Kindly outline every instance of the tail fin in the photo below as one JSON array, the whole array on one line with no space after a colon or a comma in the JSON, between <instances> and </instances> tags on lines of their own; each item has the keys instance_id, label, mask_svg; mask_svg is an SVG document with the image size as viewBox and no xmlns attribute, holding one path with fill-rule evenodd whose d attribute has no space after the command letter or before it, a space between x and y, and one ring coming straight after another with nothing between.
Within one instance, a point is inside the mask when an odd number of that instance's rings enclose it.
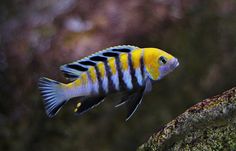
<instances>
[{"instance_id":1,"label":"tail fin","mask_svg":"<svg viewBox=\"0 0 236 151\"><path fill-rule=\"evenodd\" d=\"M39 90L40 90L42 95L44 99L44 101L46 112L49 117L52 117L56 115L57 113L61 108L67 101L67 99L65 95L62 87L62 83L60 83L56 81L43 77L39 79Z\"/></svg>"}]
</instances>

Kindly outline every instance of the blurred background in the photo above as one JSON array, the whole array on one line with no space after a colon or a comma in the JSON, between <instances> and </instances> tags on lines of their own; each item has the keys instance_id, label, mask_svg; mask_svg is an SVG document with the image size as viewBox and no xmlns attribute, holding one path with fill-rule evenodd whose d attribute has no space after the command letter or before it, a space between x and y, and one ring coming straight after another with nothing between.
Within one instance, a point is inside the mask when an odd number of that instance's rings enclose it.
<instances>
[{"instance_id":1,"label":"blurred background","mask_svg":"<svg viewBox=\"0 0 236 151\"><path fill-rule=\"evenodd\" d=\"M215 95L236 85L236 0L230 0L145 0L33 0L0 0L0 7L0 142L0 150L21 151L68 151L72 150L87 151L96 150L107 151L134 150L145 141L162 126L183 112L189 107L205 98ZM143 47L155 47L163 49L177 57L180 62L180 67L155 85L152 92L145 96L143 103L134 115L128 122L124 121L126 113L126 107L114 108L116 101L109 98L103 104L80 117L74 116L73 111L73 103L68 103L55 118L50 119L46 116L42 99L37 88L37 81L40 76L46 76L60 81L67 82L59 70L60 65L71 62L107 47L128 44Z\"/></svg>"}]
</instances>

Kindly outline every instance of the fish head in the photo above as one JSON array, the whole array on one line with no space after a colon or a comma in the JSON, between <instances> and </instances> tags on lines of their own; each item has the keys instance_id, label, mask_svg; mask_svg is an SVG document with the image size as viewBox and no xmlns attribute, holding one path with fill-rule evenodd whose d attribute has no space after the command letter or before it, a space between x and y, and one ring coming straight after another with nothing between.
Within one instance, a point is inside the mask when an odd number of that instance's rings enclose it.
<instances>
[{"instance_id":1,"label":"fish head","mask_svg":"<svg viewBox=\"0 0 236 151\"><path fill-rule=\"evenodd\" d=\"M160 66L159 65L159 70L160 76L159 74L158 80L163 78L163 77L171 72L176 68L179 66L179 62L177 58L173 57L172 58L168 58L164 56L160 56L159 58L159 62Z\"/></svg>"},{"instance_id":2,"label":"fish head","mask_svg":"<svg viewBox=\"0 0 236 151\"><path fill-rule=\"evenodd\" d=\"M146 58L144 55L146 61L145 61L147 73L148 73L148 77L153 80L159 80L161 79L169 73L179 66L179 62L177 58L176 58L170 54L160 49L154 48L147 48L146 52L144 52L144 54L146 53Z\"/></svg>"}]
</instances>

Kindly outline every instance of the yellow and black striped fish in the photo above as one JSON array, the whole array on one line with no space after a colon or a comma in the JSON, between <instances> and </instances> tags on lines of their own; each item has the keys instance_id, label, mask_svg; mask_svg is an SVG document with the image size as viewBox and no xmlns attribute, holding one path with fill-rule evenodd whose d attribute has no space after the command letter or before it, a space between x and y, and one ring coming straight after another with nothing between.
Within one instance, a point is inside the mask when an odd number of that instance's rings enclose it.
<instances>
[{"instance_id":1,"label":"yellow and black striped fish","mask_svg":"<svg viewBox=\"0 0 236 151\"><path fill-rule=\"evenodd\" d=\"M142 48L126 45L111 47L103 50L77 61L61 66L60 69L68 79L72 81L71 83L65 84L43 77L39 79L39 88L44 98L44 102L47 115L51 117L55 116L56 114L65 103L72 98L79 97L81 98L74 111L79 115L87 111L100 104L108 94L116 92L123 92L125 95L121 98L120 102L116 107L126 103L128 107L128 113L126 119L127 120L131 117L141 102L144 94L151 90L152 84L155 81L159 80L167 74L175 69L179 64L178 60L171 55L157 48Z\"/></svg>"}]
</instances>

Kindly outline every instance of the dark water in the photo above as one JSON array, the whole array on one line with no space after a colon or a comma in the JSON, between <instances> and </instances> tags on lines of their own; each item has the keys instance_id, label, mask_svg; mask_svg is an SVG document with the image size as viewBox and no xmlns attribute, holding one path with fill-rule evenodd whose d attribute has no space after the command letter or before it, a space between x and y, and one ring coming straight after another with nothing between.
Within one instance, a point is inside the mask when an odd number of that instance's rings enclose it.
<instances>
[{"instance_id":1,"label":"dark water","mask_svg":"<svg viewBox=\"0 0 236 151\"><path fill-rule=\"evenodd\" d=\"M219 93L236 85L236 72L235 68L236 62L236 2L232 0L209 0L203 1L189 0L172 0L162 1L156 0L140 1L129 0L123 1L107 0L95 1L97 0L81 1L71 0L67 1L59 0L40 0L30 1L24 0L18 1L0 1L0 19L1 23L0 48L0 150L33 150L37 151L52 150L80 150L84 151L97 150L134 150L147 139L163 125L183 112L190 106L203 99ZM178 69L154 85L152 92L145 96L143 103L134 115L128 122L124 121L126 113L125 107L117 109L113 107L116 102L110 96L102 105L81 117L73 116L74 103L68 103L54 119L49 119L44 112L44 108L37 87L37 81L40 76L45 76L65 82L63 77L58 68L61 64L71 62L101 49L119 44L129 44L141 47L155 47L163 49L171 53L179 59L180 65Z\"/></svg>"}]
</instances>

